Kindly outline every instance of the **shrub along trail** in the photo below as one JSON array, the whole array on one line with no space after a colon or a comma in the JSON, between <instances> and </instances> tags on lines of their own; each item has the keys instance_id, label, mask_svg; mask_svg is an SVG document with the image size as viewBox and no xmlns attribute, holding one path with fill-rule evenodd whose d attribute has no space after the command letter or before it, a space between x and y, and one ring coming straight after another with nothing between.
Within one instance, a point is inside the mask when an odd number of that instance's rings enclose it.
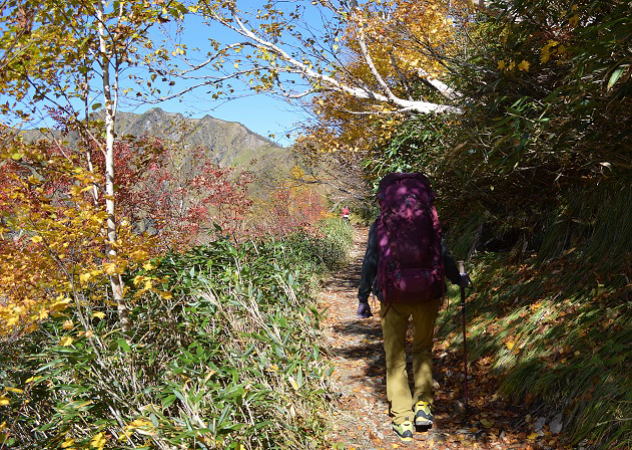
<instances>
[{"instance_id":1,"label":"shrub along trail","mask_svg":"<svg viewBox=\"0 0 632 450\"><path fill-rule=\"evenodd\" d=\"M406 447L393 435L385 394L385 367L379 319L379 304L372 299L373 318L363 320L355 317L357 289L368 229L362 228L354 231L354 245L347 268L331 277L320 297L321 308L326 309L325 330L327 343L335 369L332 382L340 397L335 407L334 428L330 437L333 448L373 449ZM490 372L485 360L470 362L470 401L472 409L466 422L457 408L461 397L462 373L460 350L436 341L434 346L435 404L435 426L428 432L416 432L414 442L407 447L440 449L451 448L515 449L562 448L562 444L545 429L536 434L533 420L526 411L504 402L495 395L497 381ZM457 316L448 320L458 320ZM441 327L441 318L437 326Z\"/></svg>"}]
</instances>

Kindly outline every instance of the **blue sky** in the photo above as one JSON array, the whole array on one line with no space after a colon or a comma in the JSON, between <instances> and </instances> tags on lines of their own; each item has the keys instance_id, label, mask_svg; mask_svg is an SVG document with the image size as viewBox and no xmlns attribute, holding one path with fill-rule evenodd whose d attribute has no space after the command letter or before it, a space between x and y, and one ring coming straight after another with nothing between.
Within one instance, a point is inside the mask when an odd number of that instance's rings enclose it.
<instances>
[{"instance_id":1,"label":"blue sky","mask_svg":"<svg viewBox=\"0 0 632 450\"><path fill-rule=\"evenodd\" d=\"M166 111L180 113L192 117L201 117L207 114L223 120L240 122L253 131L264 136L269 137L282 145L290 145L296 136L287 139L286 134L291 133L303 122L309 118L308 114L298 103L290 103L280 97L269 94L255 94L248 90L246 84L242 83L243 95L231 100L220 99L215 101L202 87L180 98L154 105L133 105L123 103L120 108L125 111L142 112L157 106ZM178 38L180 42L185 43L189 49L200 48L199 61L203 60L203 54L209 47L207 38L211 37L225 43L241 40L236 34L217 24L210 27L204 24L199 17L188 16L183 23L183 31ZM161 30L154 30L154 41L159 42L166 35L173 37L175 28L173 24ZM319 22L320 18L307 16L302 18L312 27L317 29L322 26ZM253 0L239 2L241 7L256 8L261 2ZM188 87L192 82L177 80L174 90L179 90Z\"/></svg>"},{"instance_id":2,"label":"blue sky","mask_svg":"<svg viewBox=\"0 0 632 450\"><path fill-rule=\"evenodd\" d=\"M286 137L309 119L309 113L298 104L291 104L279 97L268 94L254 94L245 83L236 80L233 85L237 92L236 99L213 99L209 89L200 88L179 98L157 104L153 103L145 104L136 100L136 90L132 90L129 98L122 97L119 106L120 111L141 113L155 107L159 107L166 111L180 113L189 117L199 118L207 114L223 120L240 122L253 131L264 136L269 137L282 145L290 145L297 135ZM217 23L210 25L204 24L200 17L189 14L180 25L182 33L176 33L179 24L172 22L154 27L150 35L155 47L160 46L164 41L164 47L170 54L177 42L186 44L189 50L187 56L197 63L206 59L206 52L211 49L208 40L212 38L223 43L230 43L244 39ZM325 28L324 22L328 22L329 18L320 16L317 8L309 7L309 0L276 2L277 7L291 9L297 6L307 5L306 9L301 9L301 21L315 33L315 39ZM16 126L23 126L30 128L38 126L46 127L52 124L50 114L46 107L53 104L45 101L38 104L37 112L33 111L32 122L21 125L19 119L14 119ZM139 76L142 86L149 75L146 69L139 67L127 69L127 73L121 75L120 90L137 87L136 81L128 80L129 74ZM96 69L96 77L92 82L94 89L90 102L94 109L98 109L103 102L99 77L100 73ZM198 81L176 79L176 85L171 88L164 84L160 87L164 96L168 90L177 91L188 88ZM256 10L263 2L259 0L239 0L238 4L241 10ZM83 111L83 103L72 97L69 104L81 115ZM292 37L284 36L279 39L282 43L298 44ZM232 62L227 62L224 71L232 70ZM28 107L31 95L21 101ZM71 84L75 76L71 75L66 78ZM192 50L199 48L197 53Z\"/></svg>"}]
</instances>

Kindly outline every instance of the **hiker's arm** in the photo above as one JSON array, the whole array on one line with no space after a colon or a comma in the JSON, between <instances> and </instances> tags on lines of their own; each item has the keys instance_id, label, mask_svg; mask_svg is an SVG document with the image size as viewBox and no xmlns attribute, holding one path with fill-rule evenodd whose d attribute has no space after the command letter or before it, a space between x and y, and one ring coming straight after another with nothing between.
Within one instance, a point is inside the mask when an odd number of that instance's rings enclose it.
<instances>
[{"instance_id":1,"label":"hiker's arm","mask_svg":"<svg viewBox=\"0 0 632 450\"><path fill-rule=\"evenodd\" d=\"M374 221L369 231L368 243L362 266L361 278L358 293L358 298L361 303L366 303L371 292L373 282L377 272L378 255L377 248L376 223Z\"/></svg>"},{"instance_id":2,"label":"hiker's arm","mask_svg":"<svg viewBox=\"0 0 632 450\"><path fill-rule=\"evenodd\" d=\"M442 240L441 244L441 248L444 267L446 276L450 281L452 283L458 285L460 284L461 278L455 262L448 250L443 240Z\"/></svg>"}]
</instances>

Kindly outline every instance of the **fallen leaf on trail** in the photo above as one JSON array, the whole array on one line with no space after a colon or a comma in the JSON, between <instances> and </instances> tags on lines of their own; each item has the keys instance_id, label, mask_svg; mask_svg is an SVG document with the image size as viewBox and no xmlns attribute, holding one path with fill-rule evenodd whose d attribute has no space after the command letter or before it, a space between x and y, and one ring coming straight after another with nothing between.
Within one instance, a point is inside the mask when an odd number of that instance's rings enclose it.
<instances>
[{"instance_id":1,"label":"fallen leaf on trail","mask_svg":"<svg viewBox=\"0 0 632 450\"><path fill-rule=\"evenodd\" d=\"M515 342L510 340L511 341L507 341L505 344L508 349L511 350L514 348L515 344Z\"/></svg>"},{"instance_id":2,"label":"fallen leaf on trail","mask_svg":"<svg viewBox=\"0 0 632 450\"><path fill-rule=\"evenodd\" d=\"M527 437L527 439L532 440L534 440L538 438L539 434L534 432L534 433L529 434Z\"/></svg>"},{"instance_id":3,"label":"fallen leaf on trail","mask_svg":"<svg viewBox=\"0 0 632 450\"><path fill-rule=\"evenodd\" d=\"M487 419L481 419L480 423L484 426L484 427L489 428L493 426L493 422Z\"/></svg>"}]
</instances>

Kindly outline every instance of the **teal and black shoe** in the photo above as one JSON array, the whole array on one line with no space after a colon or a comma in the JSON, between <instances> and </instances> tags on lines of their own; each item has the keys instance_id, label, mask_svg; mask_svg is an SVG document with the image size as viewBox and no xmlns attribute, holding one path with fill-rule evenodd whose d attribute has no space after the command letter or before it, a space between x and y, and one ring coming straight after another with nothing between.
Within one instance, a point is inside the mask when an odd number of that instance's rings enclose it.
<instances>
[{"instance_id":1,"label":"teal and black shoe","mask_svg":"<svg viewBox=\"0 0 632 450\"><path fill-rule=\"evenodd\" d=\"M430 403L424 401L420 401L415 404L414 410L415 418L415 426L431 426L433 423L433 417L430 406Z\"/></svg>"},{"instance_id":2,"label":"teal and black shoe","mask_svg":"<svg viewBox=\"0 0 632 450\"><path fill-rule=\"evenodd\" d=\"M413 438L413 425L411 421L405 421L400 424L393 423L393 429L399 438L404 442L412 442Z\"/></svg>"}]
</instances>

